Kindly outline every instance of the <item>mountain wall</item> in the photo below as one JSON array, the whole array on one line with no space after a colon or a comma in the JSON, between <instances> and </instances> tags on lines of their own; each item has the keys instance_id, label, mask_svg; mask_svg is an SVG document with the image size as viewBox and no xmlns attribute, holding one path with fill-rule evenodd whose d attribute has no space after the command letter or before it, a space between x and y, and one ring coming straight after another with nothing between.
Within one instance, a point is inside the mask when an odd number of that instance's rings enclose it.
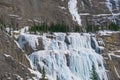
<instances>
[{"instance_id":1,"label":"mountain wall","mask_svg":"<svg viewBox=\"0 0 120 80\"><path fill-rule=\"evenodd\" d=\"M93 64L95 68L97 75L100 80L119 80L120 78L119 56L120 50L120 32L104 33L98 33L97 35L93 35L81 33L80 34L76 33L72 33L68 34L65 33L44 35L38 35L30 34L27 32L22 33L18 31L15 35L17 34L18 38L11 36L4 31L0 30L0 79L5 80L14 80L25 79L23 80L31 79L35 80L41 78L41 72L44 65L45 71L49 79L68 80L88 80L90 77L90 71ZM47 22L47 24L53 23L64 23L72 27L76 24L85 28L89 25L104 26L108 26L112 22L116 22L119 26L120 18L120 0L0 0L0 22L4 24L6 28L7 27L11 27L18 30L22 27L28 25L38 24L42 22ZM80 64L76 63L79 62Z\"/></svg>"},{"instance_id":2,"label":"mountain wall","mask_svg":"<svg viewBox=\"0 0 120 80\"><path fill-rule=\"evenodd\" d=\"M40 23L38 22L43 22L43 21L48 23L48 24L52 22L59 23L63 22L66 24L70 25L70 26L74 25L87 26L93 24L99 26L99 25L103 25L105 26L109 24L109 22L117 22L115 23L119 24L119 18L120 12L119 14L120 8L120 1L118 0L82 0L46 0L10 0L3 0L5 1L0 1L0 10L1 20L2 18L9 27L13 21L14 22L16 23L14 25L20 26L25 25L30 25L34 23L32 22Z\"/></svg>"},{"instance_id":3,"label":"mountain wall","mask_svg":"<svg viewBox=\"0 0 120 80\"><path fill-rule=\"evenodd\" d=\"M109 80L119 80L120 78L119 76L120 72L119 74L120 66L119 68L120 65L119 64L120 60L119 62L120 58L119 60L120 56L120 32L116 32L112 33L109 33L102 35L99 34L97 37L97 38L99 45L102 45L104 46L104 49L102 51L103 56L106 62L105 67L106 65L106 69L109 71L107 71ZM101 40L103 43L101 44Z\"/></svg>"},{"instance_id":4,"label":"mountain wall","mask_svg":"<svg viewBox=\"0 0 120 80\"><path fill-rule=\"evenodd\" d=\"M25 53L20 49L16 43L17 43L16 41L5 32L0 30L0 80L20 80L25 79L23 80L32 79L32 75L33 76L28 68L30 68L29 62L25 55Z\"/></svg>"}]
</instances>

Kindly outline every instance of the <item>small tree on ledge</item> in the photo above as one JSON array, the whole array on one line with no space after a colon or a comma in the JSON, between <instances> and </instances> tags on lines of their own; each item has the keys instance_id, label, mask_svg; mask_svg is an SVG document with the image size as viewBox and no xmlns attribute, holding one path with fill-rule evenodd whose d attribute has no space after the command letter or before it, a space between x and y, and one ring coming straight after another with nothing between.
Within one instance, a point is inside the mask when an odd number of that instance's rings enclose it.
<instances>
[{"instance_id":1,"label":"small tree on ledge","mask_svg":"<svg viewBox=\"0 0 120 80\"><path fill-rule=\"evenodd\" d=\"M93 80L99 80L96 72L95 69L94 65L92 65L91 76L90 78Z\"/></svg>"},{"instance_id":2,"label":"small tree on ledge","mask_svg":"<svg viewBox=\"0 0 120 80\"><path fill-rule=\"evenodd\" d=\"M39 80L48 80L46 76L45 70L43 66L42 74L42 78Z\"/></svg>"}]
</instances>

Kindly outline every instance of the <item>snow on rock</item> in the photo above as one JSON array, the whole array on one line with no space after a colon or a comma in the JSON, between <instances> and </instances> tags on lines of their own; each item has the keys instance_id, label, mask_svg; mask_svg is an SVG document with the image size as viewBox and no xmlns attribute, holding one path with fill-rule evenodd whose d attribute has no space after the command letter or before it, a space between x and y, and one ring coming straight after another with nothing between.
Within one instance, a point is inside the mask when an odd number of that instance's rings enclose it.
<instances>
[{"instance_id":1,"label":"snow on rock","mask_svg":"<svg viewBox=\"0 0 120 80\"><path fill-rule=\"evenodd\" d=\"M120 52L120 50L116 50L116 52Z\"/></svg>"},{"instance_id":2,"label":"snow on rock","mask_svg":"<svg viewBox=\"0 0 120 80\"><path fill-rule=\"evenodd\" d=\"M19 17L19 15L13 14L9 14L9 16L14 17Z\"/></svg>"},{"instance_id":3,"label":"snow on rock","mask_svg":"<svg viewBox=\"0 0 120 80\"><path fill-rule=\"evenodd\" d=\"M66 8L62 6L58 6L58 8L65 10Z\"/></svg>"},{"instance_id":4,"label":"snow on rock","mask_svg":"<svg viewBox=\"0 0 120 80\"><path fill-rule=\"evenodd\" d=\"M6 28L5 29L8 34L11 30L11 28L8 27Z\"/></svg>"},{"instance_id":5,"label":"snow on rock","mask_svg":"<svg viewBox=\"0 0 120 80\"><path fill-rule=\"evenodd\" d=\"M27 26L19 30L20 33L25 33L29 30L29 26Z\"/></svg>"},{"instance_id":6,"label":"snow on rock","mask_svg":"<svg viewBox=\"0 0 120 80\"><path fill-rule=\"evenodd\" d=\"M106 2L105 3L108 8L108 9L111 13L112 17L111 16L112 20L111 21L116 23L116 19L119 15L119 13L116 13L114 12L117 11L119 12L120 9L119 8L120 1L118 0L106 0Z\"/></svg>"},{"instance_id":7,"label":"snow on rock","mask_svg":"<svg viewBox=\"0 0 120 80\"><path fill-rule=\"evenodd\" d=\"M116 7L118 11L120 10L119 6L120 2L119 0L114 0L115 2Z\"/></svg>"},{"instance_id":8,"label":"snow on rock","mask_svg":"<svg viewBox=\"0 0 120 80\"><path fill-rule=\"evenodd\" d=\"M111 60L112 60L111 56L113 56L119 58L120 58L120 55L117 55L112 52L108 54L108 55L110 59Z\"/></svg>"},{"instance_id":9,"label":"snow on rock","mask_svg":"<svg viewBox=\"0 0 120 80\"><path fill-rule=\"evenodd\" d=\"M76 22L80 25L82 25L81 22L81 18L78 12L77 4L77 0L69 0L68 5L69 11L71 14L74 21L78 21Z\"/></svg>"},{"instance_id":10,"label":"snow on rock","mask_svg":"<svg viewBox=\"0 0 120 80\"><path fill-rule=\"evenodd\" d=\"M120 77L120 76L118 72L118 71L114 65L114 69L116 74L119 79Z\"/></svg>"},{"instance_id":11,"label":"snow on rock","mask_svg":"<svg viewBox=\"0 0 120 80\"><path fill-rule=\"evenodd\" d=\"M3 55L6 57L11 57L11 55L5 54Z\"/></svg>"},{"instance_id":12,"label":"snow on rock","mask_svg":"<svg viewBox=\"0 0 120 80\"><path fill-rule=\"evenodd\" d=\"M39 80L41 77L41 73L37 71L33 70L29 68L27 69L33 74L37 76L32 78L35 80Z\"/></svg>"},{"instance_id":13,"label":"snow on rock","mask_svg":"<svg viewBox=\"0 0 120 80\"><path fill-rule=\"evenodd\" d=\"M55 33L52 35L48 34L44 34L40 36L41 35L33 35L26 33L22 33L20 36L24 37L28 42L31 47L32 45L32 47L34 50L36 46L35 43L39 44L38 41L38 37L41 37L43 41L44 47L45 50L41 50L34 52L30 55L28 57L29 60L33 70L41 72L42 69L45 68L46 75L49 80L90 80L91 74L92 65L96 66L95 67L95 70L100 80L108 80L107 78L106 71L103 64L103 57L97 53L95 51L91 46L91 39L90 34L82 33L84 34L76 33L67 33L69 34L61 33ZM98 45L95 38L93 40L97 48ZM23 43L20 39L19 42L21 46L25 46L24 45ZM52 36L55 38L49 38L46 36ZM22 42L22 45L21 44Z\"/></svg>"},{"instance_id":14,"label":"snow on rock","mask_svg":"<svg viewBox=\"0 0 120 80\"><path fill-rule=\"evenodd\" d=\"M105 31L99 31L98 34L103 35L110 35L112 33L116 33L113 31L109 31L103 30Z\"/></svg>"},{"instance_id":15,"label":"snow on rock","mask_svg":"<svg viewBox=\"0 0 120 80\"><path fill-rule=\"evenodd\" d=\"M78 15L85 16L90 15L90 13L81 13Z\"/></svg>"},{"instance_id":16,"label":"snow on rock","mask_svg":"<svg viewBox=\"0 0 120 80\"><path fill-rule=\"evenodd\" d=\"M14 41L18 47L18 48L22 50L23 53L24 51L16 40L14 40Z\"/></svg>"},{"instance_id":17,"label":"snow on rock","mask_svg":"<svg viewBox=\"0 0 120 80\"><path fill-rule=\"evenodd\" d=\"M16 74L13 74L16 76L16 80L23 80L23 79L20 75Z\"/></svg>"},{"instance_id":18,"label":"snow on rock","mask_svg":"<svg viewBox=\"0 0 120 80\"><path fill-rule=\"evenodd\" d=\"M115 6L115 9L119 11L119 7L120 1L118 0L111 0L113 1L109 0L106 0L106 4L110 12L112 12L114 8L113 6ZM114 4L113 5L113 3L114 3Z\"/></svg>"},{"instance_id":19,"label":"snow on rock","mask_svg":"<svg viewBox=\"0 0 120 80\"><path fill-rule=\"evenodd\" d=\"M106 4L110 12L112 12L112 5L110 1L111 0L106 0Z\"/></svg>"},{"instance_id":20,"label":"snow on rock","mask_svg":"<svg viewBox=\"0 0 120 80\"><path fill-rule=\"evenodd\" d=\"M89 0L91 6L93 6L92 1L93 0Z\"/></svg>"},{"instance_id":21,"label":"snow on rock","mask_svg":"<svg viewBox=\"0 0 120 80\"><path fill-rule=\"evenodd\" d=\"M82 10L85 10L85 5L83 1L81 3L82 6Z\"/></svg>"}]
</instances>

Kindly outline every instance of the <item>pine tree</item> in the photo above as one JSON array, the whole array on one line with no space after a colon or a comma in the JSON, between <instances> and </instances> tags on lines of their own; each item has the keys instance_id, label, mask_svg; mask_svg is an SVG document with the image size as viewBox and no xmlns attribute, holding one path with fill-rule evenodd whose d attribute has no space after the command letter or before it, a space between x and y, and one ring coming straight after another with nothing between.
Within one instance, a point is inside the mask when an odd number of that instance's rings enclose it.
<instances>
[{"instance_id":1,"label":"pine tree","mask_svg":"<svg viewBox=\"0 0 120 80\"><path fill-rule=\"evenodd\" d=\"M94 65L92 65L91 75L91 79L94 80L98 80L98 77L96 72L95 69Z\"/></svg>"},{"instance_id":2,"label":"pine tree","mask_svg":"<svg viewBox=\"0 0 120 80\"><path fill-rule=\"evenodd\" d=\"M42 78L39 80L48 80L46 77L46 75L44 67L43 66L42 74Z\"/></svg>"},{"instance_id":3,"label":"pine tree","mask_svg":"<svg viewBox=\"0 0 120 80\"><path fill-rule=\"evenodd\" d=\"M118 24L112 23L108 26L109 28L110 29L108 30L119 31L120 27L120 26L116 25Z\"/></svg>"},{"instance_id":4,"label":"pine tree","mask_svg":"<svg viewBox=\"0 0 120 80\"><path fill-rule=\"evenodd\" d=\"M86 29L88 33L89 32L93 32L93 26L92 25L88 25Z\"/></svg>"}]
</instances>

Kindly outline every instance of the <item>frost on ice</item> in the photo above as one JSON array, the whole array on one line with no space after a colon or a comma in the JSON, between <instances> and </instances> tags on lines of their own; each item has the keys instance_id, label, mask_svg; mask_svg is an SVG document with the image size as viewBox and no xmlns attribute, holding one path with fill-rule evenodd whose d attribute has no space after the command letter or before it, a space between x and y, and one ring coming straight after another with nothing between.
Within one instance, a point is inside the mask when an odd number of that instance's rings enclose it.
<instances>
[{"instance_id":1,"label":"frost on ice","mask_svg":"<svg viewBox=\"0 0 120 80\"><path fill-rule=\"evenodd\" d=\"M95 70L100 80L108 80L107 78L106 71L103 64L103 57L97 53L95 51L91 46L91 40L94 39L93 41L95 41L95 39L96 38L91 38L89 34L70 33L68 33L70 34L60 33L55 33L51 36L54 36L54 38L50 38L46 37L51 35L47 34L42 36L37 36L28 34L23 34L21 35L25 37L25 39L31 44L29 45L34 47L36 42L38 38L39 37L43 38L44 50L38 50L34 52L30 55L28 56L29 60L31 63L32 69L37 70L41 73L41 72L44 66L46 74L49 80L90 80L91 74L92 65L96 66L95 67ZM96 47L97 46L99 45L95 42ZM19 43L22 44L22 42ZM30 39L33 38L35 39Z\"/></svg>"}]
</instances>

